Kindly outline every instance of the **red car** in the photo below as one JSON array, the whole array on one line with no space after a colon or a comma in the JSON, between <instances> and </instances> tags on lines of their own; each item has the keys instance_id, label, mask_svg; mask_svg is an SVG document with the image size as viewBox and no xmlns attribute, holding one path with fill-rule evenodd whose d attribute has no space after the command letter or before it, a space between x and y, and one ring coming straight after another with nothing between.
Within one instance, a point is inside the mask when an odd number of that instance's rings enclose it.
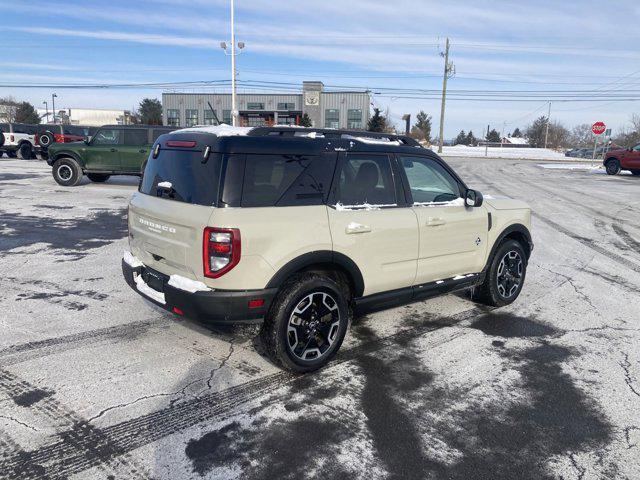
<instances>
[{"instance_id":1,"label":"red car","mask_svg":"<svg viewBox=\"0 0 640 480\"><path fill-rule=\"evenodd\" d=\"M606 169L607 174L612 175L616 175L622 170L629 170L632 174L637 176L640 175L640 143L630 148L622 148L611 150L606 154L605 159L603 163Z\"/></svg>"}]
</instances>

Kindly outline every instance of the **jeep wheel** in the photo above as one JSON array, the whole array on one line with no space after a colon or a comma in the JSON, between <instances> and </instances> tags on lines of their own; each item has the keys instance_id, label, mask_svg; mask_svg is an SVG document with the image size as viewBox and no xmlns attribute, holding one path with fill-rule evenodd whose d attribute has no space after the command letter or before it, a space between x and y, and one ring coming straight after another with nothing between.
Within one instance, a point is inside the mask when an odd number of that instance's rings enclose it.
<instances>
[{"instance_id":1,"label":"jeep wheel","mask_svg":"<svg viewBox=\"0 0 640 480\"><path fill-rule=\"evenodd\" d=\"M10 150L6 152L6 153L9 158L16 158L17 156L17 152L15 151Z\"/></svg>"},{"instance_id":2,"label":"jeep wheel","mask_svg":"<svg viewBox=\"0 0 640 480\"><path fill-rule=\"evenodd\" d=\"M33 148L31 144L27 142L25 142L20 145L18 152L21 159L29 160L32 159L33 152Z\"/></svg>"},{"instance_id":3,"label":"jeep wheel","mask_svg":"<svg viewBox=\"0 0 640 480\"><path fill-rule=\"evenodd\" d=\"M101 183L107 181L110 177L110 175L108 174L88 173L87 176L92 182Z\"/></svg>"},{"instance_id":4,"label":"jeep wheel","mask_svg":"<svg viewBox=\"0 0 640 480\"><path fill-rule=\"evenodd\" d=\"M339 349L345 336L349 320L349 310L343 290L336 282L325 276L312 273L305 273L294 277L287 282L275 299L265 320L262 331L263 340L272 359L286 369L300 373L312 371L322 367L330 361Z\"/></svg>"},{"instance_id":5,"label":"jeep wheel","mask_svg":"<svg viewBox=\"0 0 640 480\"><path fill-rule=\"evenodd\" d=\"M48 147L53 143L55 142L55 138L53 134L50 132L44 132L39 138L39 142L42 147Z\"/></svg>"},{"instance_id":6,"label":"jeep wheel","mask_svg":"<svg viewBox=\"0 0 640 480\"><path fill-rule=\"evenodd\" d=\"M522 289L525 279L526 274L527 260L525 252L521 244L514 240L508 240L500 245L495 254L492 260L484 281L478 288L474 295L479 302L489 305L498 307L507 305L516 300Z\"/></svg>"},{"instance_id":7,"label":"jeep wheel","mask_svg":"<svg viewBox=\"0 0 640 480\"><path fill-rule=\"evenodd\" d=\"M620 162L616 159L610 159L612 160L607 160L607 161L605 165L606 169L606 173L609 175L615 175L619 173L621 169L620 164Z\"/></svg>"},{"instance_id":8,"label":"jeep wheel","mask_svg":"<svg viewBox=\"0 0 640 480\"><path fill-rule=\"evenodd\" d=\"M82 177L82 171L78 163L73 158L63 158L56 161L53 165L53 169L52 173L54 178L57 183L63 186L76 186L80 181Z\"/></svg>"}]
</instances>

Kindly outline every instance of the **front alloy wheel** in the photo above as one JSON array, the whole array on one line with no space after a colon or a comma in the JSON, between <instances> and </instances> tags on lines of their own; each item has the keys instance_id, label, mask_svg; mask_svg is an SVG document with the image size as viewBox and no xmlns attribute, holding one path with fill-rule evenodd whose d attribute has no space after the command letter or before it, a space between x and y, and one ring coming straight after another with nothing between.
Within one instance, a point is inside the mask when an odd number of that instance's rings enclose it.
<instances>
[{"instance_id":1,"label":"front alloy wheel","mask_svg":"<svg viewBox=\"0 0 640 480\"><path fill-rule=\"evenodd\" d=\"M313 292L306 296L296 305L289 319L287 331L287 345L291 354L301 360L318 360L326 354L337 337L340 324L340 314L336 300L329 293L321 292Z\"/></svg>"},{"instance_id":2,"label":"front alloy wheel","mask_svg":"<svg viewBox=\"0 0 640 480\"><path fill-rule=\"evenodd\" d=\"M515 250L511 250L505 254L498 265L497 274L497 288L499 293L503 298L508 299L512 297L517 292L519 287L520 287L524 265L522 258L519 252Z\"/></svg>"},{"instance_id":3,"label":"front alloy wheel","mask_svg":"<svg viewBox=\"0 0 640 480\"><path fill-rule=\"evenodd\" d=\"M605 165L607 175L615 175L619 173L621 169L620 162L616 159L612 159L607 161Z\"/></svg>"}]
</instances>

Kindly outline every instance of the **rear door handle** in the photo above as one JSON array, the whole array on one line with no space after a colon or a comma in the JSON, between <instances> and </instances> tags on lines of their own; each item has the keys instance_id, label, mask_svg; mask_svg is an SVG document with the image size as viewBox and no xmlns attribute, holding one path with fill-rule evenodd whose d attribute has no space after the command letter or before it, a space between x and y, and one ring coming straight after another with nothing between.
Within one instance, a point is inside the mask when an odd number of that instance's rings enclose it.
<instances>
[{"instance_id":1,"label":"rear door handle","mask_svg":"<svg viewBox=\"0 0 640 480\"><path fill-rule=\"evenodd\" d=\"M446 222L443 218L439 217L427 217L426 226L437 226L446 224Z\"/></svg>"},{"instance_id":2,"label":"rear door handle","mask_svg":"<svg viewBox=\"0 0 640 480\"><path fill-rule=\"evenodd\" d=\"M113 152L117 152L117 149L113 148L111 148L110 151Z\"/></svg>"},{"instance_id":3,"label":"rear door handle","mask_svg":"<svg viewBox=\"0 0 640 480\"><path fill-rule=\"evenodd\" d=\"M144 149L140 149L139 152L140 153L146 153L148 152Z\"/></svg>"},{"instance_id":4,"label":"rear door handle","mask_svg":"<svg viewBox=\"0 0 640 480\"><path fill-rule=\"evenodd\" d=\"M366 225L361 224L354 222L352 222L347 225L345 230L346 234L351 234L366 233L371 232L371 227Z\"/></svg>"}]
</instances>

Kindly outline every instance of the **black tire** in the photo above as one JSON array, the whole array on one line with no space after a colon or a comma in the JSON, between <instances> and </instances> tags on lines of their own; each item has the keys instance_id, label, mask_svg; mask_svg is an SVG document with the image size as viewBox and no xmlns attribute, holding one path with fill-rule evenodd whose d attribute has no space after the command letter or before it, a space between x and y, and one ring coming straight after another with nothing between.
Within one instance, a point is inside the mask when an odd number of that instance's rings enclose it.
<instances>
[{"instance_id":1,"label":"black tire","mask_svg":"<svg viewBox=\"0 0 640 480\"><path fill-rule=\"evenodd\" d=\"M619 173L621 169L619 160L618 160L614 158L606 161L605 166L607 175L615 175Z\"/></svg>"},{"instance_id":2,"label":"black tire","mask_svg":"<svg viewBox=\"0 0 640 480\"><path fill-rule=\"evenodd\" d=\"M33 151L33 147L30 143L26 142L25 142L20 145L18 150L19 156L22 159L28 160L32 159Z\"/></svg>"},{"instance_id":3,"label":"black tire","mask_svg":"<svg viewBox=\"0 0 640 480\"><path fill-rule=\"evenodd\" d=\"M476 301L492 306L499 307L507 305L516 300L522 289L526 277L527 259L523 246L515 240L506 240L499 246L492 259L484 281L474 292L474 297Z\"/></svg>"},{"instance_id":4,"label":"black tire","mask_svg":"<svg viewBox=\"0 0 640 480\"><path fill-rule=\"evenodd\" d=\"M5 138L3 133L0 129L0 147L2 147L3 146L5 142Z\"/></svg>"},{"instance_id":5,"label":"black tire","mask_svg":"<svg viewBox=\"0 0 640 480\"><path fill-rule=\"evenodd\" d=\"M274 300L265 319L261 333L267 351L272 360L287 370L300 373L314 371L326 365L334 356L340 347L346 334L350 318L350 311L344 288L327 276L315 273L304 273L294 276L286 282ZM293 315L297 309L300 315Z\"/></svg>"},{"instance_id":6,"label":"black tire","mask_svg":"<svg viewBox=\"0 0 640 480\"><path fill-rule=\"evenodd\" d=\"M46 132L39 136L39 142L42 147L47 148L53 143L55 142L55 138L52 132Z\"/></svg>"},{"instance_id":7,"label":"black tire","mask_svg":"<svg viewBox=\"0 0 640 480\"><path fill-rule=\"evenodd\" d=\"M76 186L82 180L82 170L80 166L73 158L66 157L54 161L52 173L55 180L59 185L66 186Z\"/></svg>"},{"instance_id":8,"label":"black tire","mask_svg":"<svg viewBox=\"0 0 640 480\"><path fill-rule=\"evenodd\" d=\"M93 182L98 183L102 183L106 181L110 178L109 174L88 173L87 172L87 177Z\"/></svg>"},{"instance_id":9,"label":"black tire","mask_svg":"<svg viewBox=\"0 0 640 480\"><path fill-rule=\"evenodd\" d=\"M6 153L9 158L17 158L17 151L10 150L6 152Z\"/></svg>"},{"instance_id":10,"label":"black tire","mask_svg":"<svg viewBox=\"0 0 640 480\"><path fill-rule=\"evenodd\" d=\"M640 170L631 170L632 175L636 176L640 176Z\"/></svg>"}]
</instances>

